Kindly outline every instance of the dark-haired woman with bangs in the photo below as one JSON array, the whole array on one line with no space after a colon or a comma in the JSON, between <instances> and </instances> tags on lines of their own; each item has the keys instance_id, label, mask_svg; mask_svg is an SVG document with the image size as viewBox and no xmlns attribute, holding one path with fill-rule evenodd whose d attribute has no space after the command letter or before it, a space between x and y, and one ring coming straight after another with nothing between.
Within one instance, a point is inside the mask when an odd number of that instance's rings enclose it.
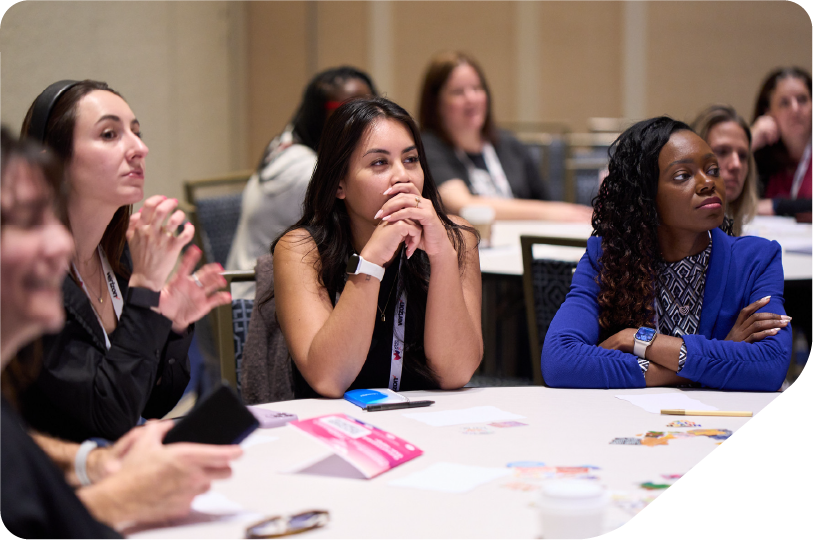
<instances>
[{"instance_id":1,"label":"dark-haired woman with bangs","mask_svg":"<svg viewBox=\"0 0 813 540\"><path fill-rule=\"evenodd\" d=\"M719 229L724 217L725 191L716 156L706 143L684 123L660 116L631 126L612 144L608 175L594 200L593 235L574 275L571 290L548 330L541 358L542 371L547 384L558 387L613 388L693 384L713 388L746 391L778 391L784 379L790 358L791 338L789 319L784 313L781 249L778 243L755 237L732 238Z\"/></svg>"},{"instance_id":2,"label":"dark-haired woman with bangs","mask_svg":"<svg viewBox=\"0 0 813 540\"><path fill-rule=\"evenodd\" d=\"M437 189L428 171L420 135L414 120L399 106L383 98L359 98L342 104L328 121L319 150L317 165L305 196L304 216L272 245L277 318L292 356L296 397L341 397L347 389L388 387L394 390L464 387L478 366L483 352L480 318L481 286L476 233L461 220L453 222L442 210Z\"/></svg>"}]
</instances>

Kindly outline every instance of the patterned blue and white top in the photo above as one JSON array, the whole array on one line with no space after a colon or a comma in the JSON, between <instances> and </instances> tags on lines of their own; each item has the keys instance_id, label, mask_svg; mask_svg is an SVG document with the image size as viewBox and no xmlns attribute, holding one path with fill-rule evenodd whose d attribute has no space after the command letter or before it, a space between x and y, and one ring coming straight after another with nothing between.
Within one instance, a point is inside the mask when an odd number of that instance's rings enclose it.
<instances>
[{"instance_id":1,"label":"patterned blue and white top","mask_svg":"<svg viewBox=\"0 0 813 540\"><path fill-rule=\"evenodd\" d=\"M656 316L656 326L658 333L678 337L688 334L695 334L698 328L702 306L706 280L706 274L712 250L711 235L708 246L701 252L672 263L661 262L659 268L658 289L655 302ZM680 349L678 374L684 366L687 354L685 342ZM647 359L641 358L638 363L643 373L647 371L650 363Z\"/></svg>"}]
</instances>

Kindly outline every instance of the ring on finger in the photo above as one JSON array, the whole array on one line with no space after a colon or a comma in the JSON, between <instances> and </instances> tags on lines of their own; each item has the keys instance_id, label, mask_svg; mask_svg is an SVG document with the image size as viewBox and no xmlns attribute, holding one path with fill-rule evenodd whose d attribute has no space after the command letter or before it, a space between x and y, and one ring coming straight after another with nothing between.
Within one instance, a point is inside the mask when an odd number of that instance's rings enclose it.
<instances>
[{"instance_id":1,"label":"ring on finger","mask_svg":"<svg viewBox=\"0 0 813 540\"><path fill-rule=\"evenodd\" d=\"M415 197L416 207L416 208L420 208L420 204L421 200L419 197Z\"/></svg>"},{"instance_id":2,"label":"ring on finger","mask_svg":"<svg viewBox=\"0 0 813 540\"><path fill-rule=\"evenodd\" d=\"M162 226L161 228L161 232L169 238L171 238L174 236L172 231L170 230L166 227Z\"/></svg>"},{"instance_id":3,"label":"ring on finger","mask_svg":"<svg viewBox=\"0 0 813 540\"><path fill-rule=\"evenodd\" d=\"M192 279L198 287L203 288L205 287L196 274L197 273L192 273L191 276Z\"/></svg>"}]
</instances>

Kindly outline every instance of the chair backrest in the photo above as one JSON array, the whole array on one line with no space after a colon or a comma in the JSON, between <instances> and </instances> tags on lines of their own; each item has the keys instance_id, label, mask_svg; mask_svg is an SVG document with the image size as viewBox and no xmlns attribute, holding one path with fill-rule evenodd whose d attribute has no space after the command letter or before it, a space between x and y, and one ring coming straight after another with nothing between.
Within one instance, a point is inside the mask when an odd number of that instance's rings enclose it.
<instances>
[{"instance_id":1,"label":"chair backrest","mask_svg":"<svg viewBox=\"0 0 813 540\"><path fill-rule=\"evenodd\" d=\"M254 301L245 299L234 299L231 303L219 307L212 311L214 317L216 346L220 360L221 368L221 378L241 395L240 375L244 345L247 337L249 320L254 306ZM255 271L227 271L223 273L227 283L227 289L231 290L231 284L235 282L246 282L255 280Z\"/></svg>"},{"instance_id":2,"label":"chair backrest","mask_svg":"<svg viewBox=\"0 0 813 540\"><path fill-rule=\"evenodd\" d=\"M196 229L195 239L197 244L203 251L206 262L216 262L225 265L240 217L243 190L253 171L245 170L222 176L199 180L186 181L184 184L189 216Z\"/></svg>"},{"instance_id":3,"label":"chair backrest","mask_svg":"<svg viewBox=\"0 0 813 540\"><path fill-rule=\"evenodd\" d=\"M533 245L540 244L586 248L586 240L552 237L520 236L523 262L523 282L534 383L541 385L545 385L541 370L541 352L547 330L569 290L577 263L569 261L542 259L535 259L533 255Z\"/></svg>"},{"instance_id":4,"label":"chair backrest","mask_svg":"<svg viewBox=\"0 0 813 540\"><path fill-rule=\"evenodd\" d=\"M598 191L602 173L607 166L609 161L608 151L611 144L618 137L618 133L599 132L601 133L567 133L568 147L565 165L565 183L567 187L567 200L578 204L591 205L591 201Z\"/></svg>"},{"instance_id":5,"label":"chair backrest","mask_svg":"<svg viewBox=\"0 0 813 540\"><path fill-rule=\"evenodd\" d=\"M269 253L260 257L255 268L256 282L256 292L254 309L251 314L241 369L241 385L243 401L247 404L264 403L294 399L294 383L290 355L283 335L277 320L275 310L275 298L269 298L274 289L273 258Z\"/></svg>"},{"instance_id":6,"label":"chair backrest","mask_svg":"<svg viewBox=\"0 0 813 540\"><path fill-rule=\"evenodd\" d=\"M566 200L565 171L565 166L567 154L567 142L563 133L534 132L518 132L517 136L533 160L546 187L551 200L561 201Z\"/></svg>"}]
</instances>

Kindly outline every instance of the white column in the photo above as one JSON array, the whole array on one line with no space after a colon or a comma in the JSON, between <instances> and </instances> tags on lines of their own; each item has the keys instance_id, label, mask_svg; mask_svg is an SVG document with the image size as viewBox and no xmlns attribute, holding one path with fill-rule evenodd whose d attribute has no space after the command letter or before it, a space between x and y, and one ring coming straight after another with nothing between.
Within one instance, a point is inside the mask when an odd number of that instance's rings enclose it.
<instances>
[{"instance_id":1,"label":"white column","mask_svg":"<svg viewBox=\"0 0 813 540\"><path fill-rule=\"evenodd\" d=\"M626 119L641 119L647 117L647 105L646 101L647 93L647 54L648 40L647 13L648 3L644 1L625 1L623 17L624 21L623 78L622 94L623 98L623 114Z\"/></svg>"},{"instance_id":2,"label":"white column","mask_svg":"<svg viewBox=\"0 0 813 540\"><path fill-rule=\"evenodd\" d=\"M392 67L394 62L394 41L393 34L394 30L392 10L394 6L388 1L369 1L368 6L368 64L371 75L380 93L385 96L392 91L394 83L394 76Z\"/></svg>"},{"instance_id":3,"label":"white column","mask_svg":"<svg viewBox=\"0 0 813 540\"><path fill-rule=\"evenodd\" d=\"M541 50L539 24L540 20L540 3L535 1L517 2L515 11L516 19L515 24L517 31L516 46L517 70L515 79L517 91L514 120L527 122L540 121L540 105L543 99L541 88Z\"/></svg>"}]
</instances>

